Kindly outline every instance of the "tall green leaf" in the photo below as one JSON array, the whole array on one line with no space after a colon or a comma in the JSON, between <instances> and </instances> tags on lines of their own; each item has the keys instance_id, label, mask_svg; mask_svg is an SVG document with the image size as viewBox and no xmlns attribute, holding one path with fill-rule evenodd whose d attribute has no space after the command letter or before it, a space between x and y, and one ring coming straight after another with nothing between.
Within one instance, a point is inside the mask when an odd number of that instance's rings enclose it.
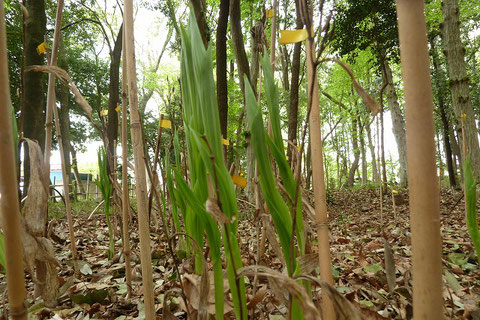
<instances>
[{"instance_id":1,"label":"tall green leaf","mask_svg":"<svg viewBox=\"0 0 480 320\"><path fill-rule=\"evenodd\" d=\"M111 201L110 199L113 193L113 185L108 175L108 170L107 168L108 164L108 160L106 152L104 148L100 147L97 152L99 172L99 179L96 179L95 182L99 188L101 192L104 202L105 211L104 212L106 219L108 229L109 237L109 248L108 255L110 259L113 258L114 252L114 247L113 230L110 221L110 209Z\"/></svg>"}]
</instances>

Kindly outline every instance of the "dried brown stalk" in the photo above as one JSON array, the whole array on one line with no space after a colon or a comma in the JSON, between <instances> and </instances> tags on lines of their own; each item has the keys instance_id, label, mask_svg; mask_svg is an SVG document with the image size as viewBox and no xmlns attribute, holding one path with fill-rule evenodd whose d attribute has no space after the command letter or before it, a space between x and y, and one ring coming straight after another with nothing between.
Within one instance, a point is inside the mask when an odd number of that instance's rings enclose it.
<instances>
[{"instance_id":1,"label":"dried brown stalk","mask_svg":"<svg viewBox=\"0 0 480 320\"><path fill-rule=\"evenodd\" d=\"M24 269L22 261L22 243L20 237L20 215L16 172L14 152L14 144L11 114L11 106L9 87L8 67L5 24L4 6L3 1L0 4L0 116L0 149L6 151L2 156L2 163L0 166L0 203L1 223L4 234L6 259L8 297L11 317L15 320L20 320L27 319L27 311L24 304L26 293L24 275Z\"/></svg>"},{"instance_id":2,"label":"dried brown stalk","mask_svg":"<svg viewBox=\"0 0 480 320\"><path fill-rule=\"evenodd\" d=\"M412 237L413 291L413 319L444 319L442 280L442 255L440 228L440 208L434 135L433 101L429 65L429 56L427 44L427 32L424 11L424 1L418 0L399 0L397 4L397 9L402 69L404 84L406 111L406 121L409 193L410 199L410 221Z\"/></svg>"},{"instance_id":3,"label":"dried brown stalk","mask_svg":"<svg viewBox=\"0 0 480 320\"><path fill-rule=\"evenodd\" d=\"M140 254L142 270L143 289L145 310L145 315L147 320L151 320L155 319L155 310L153 286L153 280L150 247L150 235L148 213L146 173L144 158L144 149L142 135L140 116L138 108L138 92L136 78L136 64L134 54L135 53L133 15L133 0L126 0L124 5L125 51L127 63L127 78L130 107L130 116L131 132L134 156L136 185L136 192L138 211L138 217L140 245Z\"/></svg>"}]
</instances>

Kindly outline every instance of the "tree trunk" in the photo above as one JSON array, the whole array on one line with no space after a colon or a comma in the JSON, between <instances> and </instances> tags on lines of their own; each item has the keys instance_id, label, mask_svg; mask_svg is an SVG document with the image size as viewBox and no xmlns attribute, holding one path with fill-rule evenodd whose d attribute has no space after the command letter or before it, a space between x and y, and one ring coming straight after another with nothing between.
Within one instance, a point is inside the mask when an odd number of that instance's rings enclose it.
<instances>
[{"instance_id":1,"label":"tree trunk","mask_svg":"<svg viewBox=\"0 0 480 320\"><path fill-rule=\"evenodd\" d=\"M264 51L263 50L263 46L266 45L265 36L265 32L263 24L261 20L258 20L255 25L251 30L252 40L251 56L250 71L250 81L253 91L257 92L258 79L260 70L259 65L260 52Z\"/></svg>"},{"instance_id":2,"label":"tree trunk","mask_svg":"<svg viewBox=\"0 0 480 320\"><path fill-rule=\"evenodd\" d=\"M444 52L446 57L451 91L453 108L455 113L456 119L460 124L461 115L466 115L464 122L465 128L465 146L466 156L470 158L473 171L476 178L480 178L480 152L476 120L470 97L469 79L466 71L465 60L465 49L462 44L460 36L460 28L458 0L443 0L442 5L443 20L442 27L442 39L445 51Z\"/></svg>"},{"instance_id":3,"label":"tree trunk","mask_svg":"<svg viewBox=\"0 0 480 320\"><path fill-rule=\"evenodd\" d=\"M57 81L56 90L56 96L61 106L59 114L60 120L60 126L62 138L62 142L64 151L64 157L65 167L67 172L68 180L67 182L70 186L72 183L71 171L70 148L71 141L70 132L69 105L69 88L63 82ZM59 51L58 58L58 66L68 72L68 67L65 54L65 50L63 41L63 37L60 35Z\"/></svg>"},{"instance_id":4,"label":"tree trunk","mask_svg":"<svg viewBox=\"0 0 480 320\"><path fill-rule=\"evenodd\" d=\"M241 22L241 11L240 0L231 0L230 13L230 18L232 38L232 42L236 60L240 84L241 90L245 102L245 88L244 75L247 79L251 79L249 67L249 64L245 50ZM246 192L248 198L252 203L254 200L254 190L252 182L255 172L253 149L251 145L249 137L247 137L246 155L247 157L247 178L248 182ZM256 90L254 90L254 94L256 95ZM244 111L241 118L243 118Z\"/></svg>"},{"instance_id":5,"label":"tree trunk","mask_svg":"<svg viewBox=\"0 0 480 320\"><path fill-rule=\"evenodd\" d=\"M227 40L226 36L227 34L230 0L220 0L220 9L216 37L216 56L217 100L219 113L221 133L223 138L227 139L228 111L228 92L227 69Z\"/></svg>"},{"instance_id":6,"label":"tree trunk","mask_svg":"<svg viewBox=\"0 0 480 320\"><path fill-rule=\"evenodd\" d=\"M290 102L288 110L288 140L293 142L297 146L297 137L298 115L299 93L299 80L301 60L301 46L302 42L297 42L294 46L293 56L292 61L292 69L290 97ZM296 25L297 29L301 29L303 25L300 14L298 1L295 1L296 13L297 16L296 21ZM292 159L292 151L290 146L288 146L287 154L289 159Z\"/></svg>"},{"instance_id":7,"label":"tree trunk","mask_svg":"<svg viewBox=\"0 0 480 320\"><path fill-rule=\"evenodd\" d=\"M122 23L116 38L113 51L111 52L110 73L109 94L108 111L107 134L108 147L106 146L108 161L108 173L110 177L113 170L113 156L115 156L115 141L117 141L118 135L118 113L116 109L119 105L119 70L122 51L122 43L123 25Z\"/></svg>"},{"instance_id":8,"label":"tree trunk","mask_svg":"<svg viewBox=\"0 0 480 320\"><path fill-rule=\"evenodd\" d=\"M23 137L38 141L44 152L45 130L45 75L41 72L27 72L24 76L24 99L25 103L23 113ZM25 66L36 65L43 65L45 60L43 55L39 55L37 51L37 46L44 42L44 37L46 30L46 23L45 4L44 0L26 0L25 5L29 15L25 28ZM24 165L24 196L28 188L30 167L29 164L28 152L24 152L25 156Z\"/></svg>"},{"instance_id":9,"label":"tree trunk","mask_svg":"<svg viewBox=\"0 0 480 320\"><path fill-rule=\"evenodd\" d=\"M433 78L437 92L438 107L442 123L444 146L445 152L450 185L453 188L457 188L456 175L456 171L454 171L452 150L450 142L450 127L446 111L446 108L444 98L445 79L445 75L443 71L439 66L438 61L438 56L437 52L435 48L434 40L432 37L430 40L431 55L435 72Z\"/></svg>"},{"instance_id":10,"label":"tree trunk","mask_svg":"<svg viewBox=\"0 0 480 320\"><path fill-rule=\"evenodd\" d=\"M208 43L210 39L210 31L207 24L205 15L206 5L205 0L191 0L191 1L194 11L195 16L205 48L209 47L208 46Z\"/></svg>"},{"instance_id":11,"label":"tree trunk","mask_svg":"<svg viewBox=\"0 0 480 320\"><path fill-rule=\"evenodd\" d=\"M365 144L364 129L366 123L362 125L360 121L360 117L358 115L358 122L360 126L359 138L360 142L361 159L362 163L361 165L362 169L361 176L362 182L363 184L367 184L368 180L368 175L366 150ZM365 120L365 122L367 121L369 120Z\"/></svg>"},{"instance_id":12,"label":"tree trunk","mask_svg":"<svg viewBox=\"0 0 480 320\"><path fill-rule=\"evenodd\" d=\"M352 142L354 157L354 161L353 161L349 171L348 182L348 186L351 186L350 187L354 185L355 175L356 170L358 169L360 157L360 152L358 144L358 121L356 117L354 116L352 120Z\"/></svg>"},{"instance_id":13,"label":"tree trunk","mask_svg":"<svg viewBox=\"0 0 480 320\"><path fill-rule=\"evenodd\" d=\"M367 135L368 141L368 147L370 150L372 161L372 175L373 179L376 183L380 183L379 172L378 172L376 156L371 133L371 128L370 126L373 122L367 125L366 126Z\"/></svg>"},{"instance_id":14,"label":"tree trunk","mask_svg":"<svg viewBox=\"0 0 480 320\"><path fill-rule=\"evenodd\" d=\"M385 89L387 96L387 102L391 113L393 132L397 145L400 167L399 169L400 185L405 188L407 184L407 162L406 145L405 124L405 120L399 105L398 100L393 81L391 69L387 61L383 60L384 71L383 69L384 82L388 83Z\"/></svg>"}]
</instances>

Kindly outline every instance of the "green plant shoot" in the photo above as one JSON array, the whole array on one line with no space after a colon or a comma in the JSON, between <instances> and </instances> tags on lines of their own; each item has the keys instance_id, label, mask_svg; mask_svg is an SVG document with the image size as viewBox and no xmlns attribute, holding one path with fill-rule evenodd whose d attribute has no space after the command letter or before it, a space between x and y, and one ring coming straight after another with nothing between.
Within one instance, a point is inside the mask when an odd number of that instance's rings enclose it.
<instances>
[{"instance_id":1,"label":"green plant shoot","mask_svg":"<svg viewBox=\"0 0 480 320\"><path fill-rule=\"evenodd\" d=\"M98 186L102 194L104 201L104 205L105 209L104 213L106 218L109 236L109 246L108 255L109 259L112 259L114 254L114 247L113 230L110 221L110 199L112 195L113 191L113 186L108 174L107 168L108 162L107 156L104 148L100 147L97 152L98 159L99 173L99 179L95 180L95 182Z\"/></svg>"}]
</instances>

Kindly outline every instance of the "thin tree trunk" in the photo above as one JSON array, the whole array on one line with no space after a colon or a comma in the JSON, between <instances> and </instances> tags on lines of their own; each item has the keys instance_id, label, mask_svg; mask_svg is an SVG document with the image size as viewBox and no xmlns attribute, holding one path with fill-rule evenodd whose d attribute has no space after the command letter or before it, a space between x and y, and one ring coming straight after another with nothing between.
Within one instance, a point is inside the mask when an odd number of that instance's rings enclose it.
<instances>
[{"instance_id":1,"label":"thin tree trunk","mask_svg":"<svg viewBox=\"0 0 480 320\"><path fill-rule=\"evenodd\" d=\"M155 311L152 268L150 246L150 234L148 217L147 194L146 171L144 159L144 152L140 117L138 107L138 97L136 77L135 46L134 42L133 5L132 0L126 0L124 10L125 41L127 72L128 90L130 106L130 114L131 132L134 156L136 185L136 194L138 210L138 218L140 245L140 253L142 272L143 289L145 310L145 315L147 320L151 320L155 319Z\"/></svg>"},{"instance_id":2,"label":"thin tree trunk","mask_svg":"<svg viewBox=\"0 0 480 320\"><path fill-rule=\"evenodd\" d=\"M368 180L368 173L367 162L366 157L367 159L365 141L364 129L366 125L366 122L362 125L360 120L360 116L357 116L358 122L360 127L359 138L360 143L361 159L362 164L361 165L362 170L361 171L361 176L362 182L363 184L367 184ZM365 120L365 122L367 121L369 120Z\"/></svg>"},{"instance_id":3,"label":"thin tree trunk","mask_svg":"<svg viewBox=\"0 0 480 320\"><path fill-rule=\"evenodd\" d=\"M4 6L3 1L0 5L0 121L0 148L4 151L2 157L2 165L0 165L0 192L1 196L0 201L1 226L4 234L5 255L7 274L7 287L9 308L12 319L17 320L26 320L28 315L25 303L26 294L23 261L23 254L22 240L20 236L20 212L18 194L18 186L16 174L17 173L15 161L15 151L12 123L12 105L10 100L8 68Z\"/></svg>"},{"instance_id":4,"label":"thin tree trunk","mask_svg":"<svg viewBox=\"0 0 480 320\"><path fill-rule=\"evenodd\" d=\"M206 6L205 0L191 0L190 2L191 2L193 7L195 16L199 29L205 48L208 48L208 43L210 39L210 31L207 23L206 20L205 14Z\"/></svg>"},{"instance_id":5,"label":"thin tree trunk","mask_svg":"<svg viewBox=\"0 0 480 320\"><path fill-rule=\"evenodd\" d=\"M64 153L64 158L68 179L68 184L72 185L71 167L70 148L71 143L70 132L69 104L69 90L66 84L59 82L56 87L56 95L61 106L59 114L60 118L60 127L62 138L63 147ZM59 67L67 71L68 73L68 67L65 54L65 49L63 43L63 39L61 35L60 36L58 63ZM56 128L57 131L59 128Z\"/></svg>"},{"instance_id":6,"label":"thin tree trunk","mask_svg":"<svg viewBox=\"0 0 480 320\"><path fill-rule=\"evenodd\" d=\"M408 166L409 172L410 220L412 244L413 284L413 319L444 319L444 305L442 285L442 252L440 230L440 203L438 185L436 177L434 130L433 107L433 101L430 81L429 58L428 52L424 11L424 2L420 0L402 0L397 2L398 23L401 53L402 71L405 89L407 142Z\"/></svg>"},{"instance_id":7,"label":"thin tree trunk","mask_svg":"<svg viewBox=\"0 0 480 320\"><path fill-rule=\"evenodd\" d=\"M430 38L430 43L432 60L435 72L433 78L436 84L435 87L438 88L437 93L438 106L442 123L443 135L443 139L445 152L450 185L453 188L457 188L456 175L453 166L453 159L452 150L450 142L450 127L446 111L446 108L444 98L444 93L442 89L446 88L445 81L445 76L443 70L439 67L438 60L438 55L435 47L434 38Z\"/></svg>"},{"instance_id":8,"label":"thin tree trunk","mask_svg":"<svg viewBox=\"0 0 480 320\"><path fill-rule=\"evenodd\" d=\"M371 133L371 127L370 127L373 122L371 123L366 125L367 136L368 140L368 147L370 150L372 161L372 171L373 179L376 183L380 182L377 164L376 156Z\"/></svg>"},{"instance_id":9,"label":"thin tree trunk","mask_svg":"<svg viewBox=\"0 0 480 320\"><path fill-rule=\"evenodd\" d=\"M355 173L358 168L359 164L360 156L360 152L358 144L358 122L356 116L352 116L352 144L354 156L354 161L353 161L349 171L348 180L348 186L352 187L354 185L355 177Z\"/></svg>"},{"instance_id":10,"label":"thin tree trunk","mask_svg":"<svg viewBox=\"0 0 480 320\"><path fill-rule=\"evenodd\" d=\"M301 60L301 48L302 42L297 42L294 46L293 56L292 61L292 71L290 91L290 99L288 111L288 140L292 142L296 145L297 141L298 112L299 96L299 80ZM301 15L299 11L299 6L298 1L295 1L296 13L296 28L300 30L303 26L301 19ZM290 146L288 146L287 154L289 159L291 159L292 151Z\"/></svg>"},{"instance_id":11,"label":"thin tree trunk","mask_svg":"<svg viewBox=\"0 0 480 320\"><path fill-rule=\"evenodd\" d=\"M471 100L470 95L469 79L466 71L465 60L465 49L461 42L458 0L443 0L442 5L443 20L442 27L442 37L447 63L452 101L457 123L460 123L461 116L466 115L464 122L465 126L465 145L466 155L470 158L473 171L476 178L480 178L480 152L476 119Z\"/></svg>"},{"instance_id":12,"label":"thin tree trunk","mask_svg":"<svg viewBox=\"0 0 480 320\"><path fill-rule=\"evenodd\" d=\"M130 202L128 188L128 153L127 109L127 67L125 53L125 39L123 39L122 46L123 57L122 62L122 116L121 135L122 157L122 234L122 238L123 250L125 258L125 268L127 291L127 298L130 298L132 293L131 253L129 227L129 212ZM125 37L125 31L122 36Z\"/></svg>"},{"instance_id":13,"label":"thin tree trunk","mask_svg":"<svg viewBox=\"0 0 480 320\"><path fill-rule=\"evenodd\" d=\"M113 158L115 154L115 142L118 138L118 113L116 110L119 104L119 84L120 70L119 72L122 50L122 43L123 25L121 25L116 38L113 50L110 55L111 59L110 63L109 74L110 79L109 86L108 114L107 129L107 141L108 145L106 145L108 164L107 168L108 176L112 178L113 166Z\"/></svg>"},{"instance_id":14,"label":"thin tree trunk","mask_svg":"<svg viewBox=\"0 0 480 320\"><path fill-rule=\"evenodd\" d=\"M383 72L384 82L387 82L386 90L387 98L387 102L390 110L392 121L392 128L395 139L396 140L400 166L399 170L400 184L404 188L407 184L407 164L406 145L405 124L405 120L399 105L398 100L393 81L392 72L387 60L383 60Z\"/></svg>"},{"instance_id":15,"label":"thin tree trunk","mask_svg":"<svg viewBox=\"0 0 480 320\"><path fill-rule=\"evenodd\" d=\"M219 113L221 132L223 138L227 139L228 111L228 92L227 69L227 34L230 0L221 0L216 37L216 73L217 81L216 85L217 89L217 100Z\"/></svg>"},{"instance_id":16,"label":"thin tree trunk","mask_svg":"<svg viewBox=\"0 0 480 320\"><path fill-rule=\"evenodd\" d=\"M245 86L244 77L251 81L251 77L249 67L249 63L245 51L244 42L241 24L241 11L240 0L231 0L230 13L230 24L232 36L232 43L235 55L238 71L240 85L244 101L245 101ZM255 173L255 163L253 151L249 137L247 137L246 155L247 159L247 178L248 182L246 190L247 197L251 203L254 201L254 188L252 183ZM243 121L244 110L242 113L241 120ZM256 94L256 90L254 90L255 96Z\"/></svg>"},{"instance_id":17,"label":"thin tree trunk","mask_svg":"<svg viewBox=\"0 0 480 320\"><path fill-rule=\"evenodd\" d=\"M45 77L43 73L39 72L28 72L24 74L24 100L25 104L22 116L23 118L23 137L38 141L43 152L45 149L44 140L45 142L45 102L44 98L45 90L44 81ZM46 29L46 23L45 4L44 0L26 0L25 4L29 17L25 25L25 67L32 65L43 65L45 60L44 56L37 53L37 46L43 42ZM29 180L30 164L28 156L28 152L24 152L25 156L24 163L24 196L28 189Z\"/></svg>"}]
</instances>

